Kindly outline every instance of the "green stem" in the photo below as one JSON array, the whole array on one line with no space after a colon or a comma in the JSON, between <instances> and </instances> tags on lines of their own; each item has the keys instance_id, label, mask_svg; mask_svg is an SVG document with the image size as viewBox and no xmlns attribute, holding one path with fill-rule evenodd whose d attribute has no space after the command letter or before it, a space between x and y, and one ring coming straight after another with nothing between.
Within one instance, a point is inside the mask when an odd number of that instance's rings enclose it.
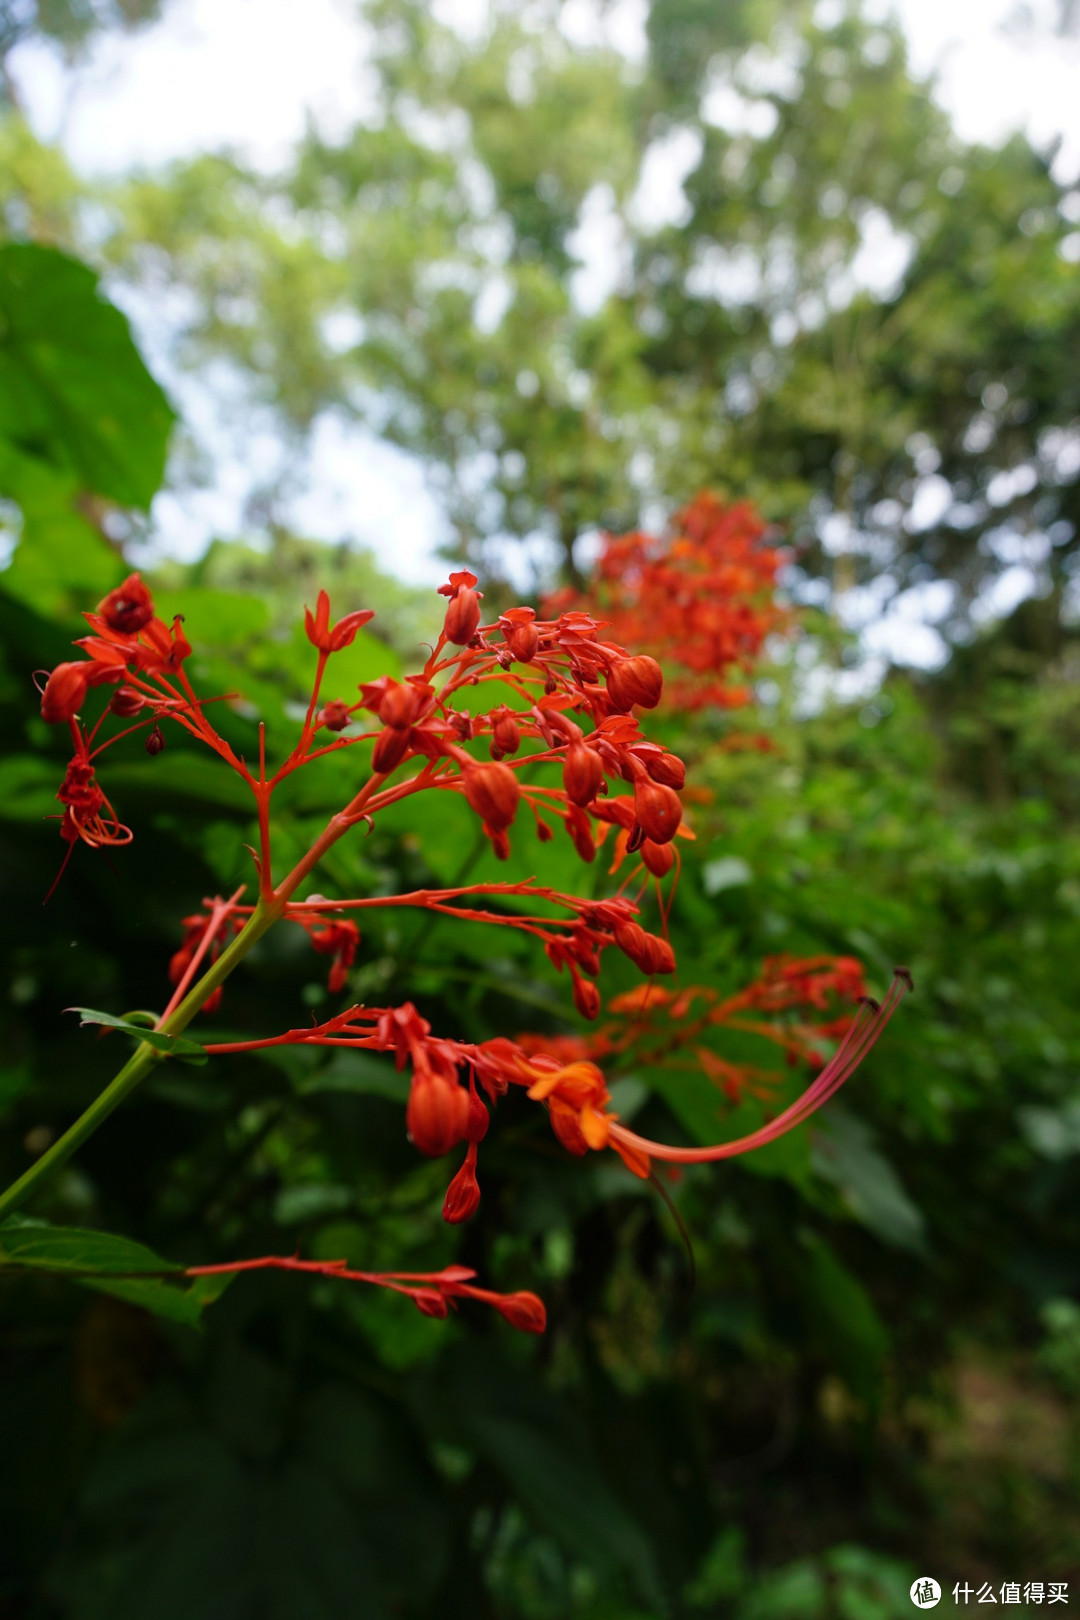
<instances>
[{"instance_id":1,"label":"green stem","mask_svg":"<svg viewBox=\"0 0 1080 1620\"><path fill-rule=\"evenodd\" d=\"M159 1027L161 1033L180 1034L211 995L267 931L280 919L290 896L325 853L354 823L367 801L385 779L384 775L373 776L345 810L332 818L325 831L273 894L261 896L252 914L242 930ZM19 1207L82 1146L112 1112L166 1055L142 1042L129 1060L106 1088L64 1134L37 1161L0 1196L0 1220Z\"/></svg>"},{"instance_id":2,"label":"green stem","mask_svg":"<svg viewBox=\"0 0 1080 1620\"><path fill-rule=\"evenodd\" d=\"M17 1209L75 1153L134 1088L150 1073L166 1054L141 1042L123 1068L66 1132L20 1177L0 1196L0 1220ZM262 936L281 917L285 900L279 896L269 903L260 901L243 929L216 960L161 1027L162 1033L179 1034L184 1030L206 1000L229 975Z\"/></svg>"}]
</instances>

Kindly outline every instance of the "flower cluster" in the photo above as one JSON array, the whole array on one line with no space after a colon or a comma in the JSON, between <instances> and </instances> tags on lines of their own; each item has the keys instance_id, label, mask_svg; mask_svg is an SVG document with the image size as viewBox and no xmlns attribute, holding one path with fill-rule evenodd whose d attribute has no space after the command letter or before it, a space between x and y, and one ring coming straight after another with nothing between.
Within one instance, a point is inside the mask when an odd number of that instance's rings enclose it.
<instances>
[{"instance_id":1,"label":"flower cluster","mask_svg":"<svg viewBox=\"0 0 1080 1620\"><path fill-rule=\"evenodd\" d=\"M439 916L515 929L538 941L554 967L568 971L576 1010L594 1022L604 1007L597 981L606 950L627 958L646 980L639 993L611 1009L705 1027L804 1004L820 1009L827 994L862 994L861 974L854 962L776 962L744 996L720 1004L708 991L664 991L655 980L676 973L662 884L679 873L675 838L693 836L683 820L684 765L678 756L643 735L638 714L659 704L664 678L656 659L611 640L601 619L575 606L543 619L523 605L485 622L476 576L462 569L440 588L447 601L442 631L423 668L400 681L385 676L329 698L324 691L328 666L373 615L363 610L333 622L325 591L304 621L315 656L310 700L293 749L270 771L262 727L257 768L250 766L215 728L184 667L191 648L177 618L170 628L157 618L148 587L134 574L85 616L92 632L77 643L85 656L49 672L42 693L42 717L69 730L74 751L61 788L61 835L69 846L125 843L130 837L96 780L102 751L139 731L151 756L160 752L170 722L201 741L238 774L251 793L258 827L257 899L245 904L243 888L183 920L184 937L168 968L174 991L155 1028L158 1036L177 1037L198 1013L215 1009L224 981L266 930L283 920L302 927L316 951L330 958L329 989L343 991L363 941L356 915L366 907L418 908ZM906 983L901 975L880 1010L865 1001L837 1052L801 1100L754 1137L708 1149L674 1149L636 1137L618 1122L599 1058L622 1050L612 1024L574 1052L501 1038L476 1044L439 1037L415 1006L349 1007L323 1023L260 1039L204 1044L208 1056L286 1044L351 1047L390 1054L409 1079L405 1126L417 1150L436 1158L464 1145L464 1159L448 1186L443 1212L448 1223L466 1221L479 1206L478 1151L497 1101L514 1085L546 1109L557 1140L573 1155L612 1148L635 1175L648 1176L652 1159L711 1158L748 1150L804 1117L847 1077L883 1027ZM395 894L327 897L309 890L309 878L336 842L389 807L421 792L457 793L475 815L497 858L509 856L511 829L529 821L540 843L562 834L586 863L613 829L621 884L609 898L580 898L529 881L484 883ZM275 873L270 802L276 788L295 772L347 749L357 751L357 788L289 872ZM462 1267L415 1275L354 1273L343 1263L270 1258L215 1269L282 1266L370 1282L408 1294L426 1314L441 1315L460 1297L488 1302L516 1327L539 1331L544 1309L532 1294L499 1295L476 1287ZM160 1040L140 1046L123 1073L128 1088L170 1048ZM61 1162L86 1134L79 1122L40 1162ZM82 713L100 686L107 699L92 725ZM642 920L653 888L660 899L658 928ZM753 634L748 620L740 637L730 625L731 646L744 652ZM474 692L481 699L474 714L462 700ZM789 1051L804 1037L787 1031Z\"/></svg>"},{"instance_id":2,"label":"flower cluster","mask_svg":"<svg viewBox=\"0 0 1080 1620\"><path fill-rule=\"evenodd\" d=\"M845 1008L865 1002L866 988L862 965L851 957L767 958L757 979L740 991L725 997L712 987L696 986L674 989L655 983L645 983L610 1000L608 1010L614 1017L586 1035L554 1036L523 1033L518 1041L528 1053L552 1055L563 1062L586 1060L616 1065L629 1054L636 1069L693 1069L707 1075L733 1104L747 1095L770 1099L780 1077L755 1065L729 1060L706 1043L719 1032L734 1031L752 1035L779 1048L790 1068L801 1064L814 1071L823 1067L830 1043L847 1035L855 1016ZM778 1014L798 1013L796 1018L780 1022Z\"/></svg>"},{"instance_id":3,"label":"flower cluster","mask_svg":"<svg viewBox=\"0 0 1080 1620\"><path fill-rule=\"evenodd\" d=\"M646 650L675 672L667 694L674 707L689 711L711 706L733 708L749 702L749 688L730 678L735 671L750 672L768 634L790 628L790 615L775 602L776 578L784 553L764 543L765 526L749 503L726 504L710 493L703 493L675 517L673 535L663 540L641 532L605 536L591 583L584 595L565 591L547 601L546 610L583 610L604 615L617 637Z\"/></svg>"}]
</instances>

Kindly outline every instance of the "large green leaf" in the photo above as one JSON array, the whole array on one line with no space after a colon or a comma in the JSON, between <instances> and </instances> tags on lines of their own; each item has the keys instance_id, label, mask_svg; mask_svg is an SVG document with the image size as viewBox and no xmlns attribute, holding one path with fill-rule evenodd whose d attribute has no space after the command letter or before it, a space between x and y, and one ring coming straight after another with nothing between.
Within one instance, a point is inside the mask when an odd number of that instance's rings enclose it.
<instances>
[{"instance_id":1,"label":"large green leaf","mask_svg":"<svg viewBox=\"0 0 1080 1620\"><path fill-rule=\"evenodd\" d=\"M125 506L147 508L162 479L168 436L175 416L163 392L148 371L134 345L126 318L100 296L97 276L89 267L54 249L31 244L9 244L0 249L0 436L25 453L75 475L82 488Z\"/></svg>"}]
</instances>

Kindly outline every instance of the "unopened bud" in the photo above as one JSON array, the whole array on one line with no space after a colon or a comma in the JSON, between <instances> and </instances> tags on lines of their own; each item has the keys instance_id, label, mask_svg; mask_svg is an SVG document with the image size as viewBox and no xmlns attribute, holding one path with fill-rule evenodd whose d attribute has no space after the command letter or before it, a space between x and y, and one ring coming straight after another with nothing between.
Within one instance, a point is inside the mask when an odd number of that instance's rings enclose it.
<instances>
[{"instance_id":1,"label":"unopened bud","mask_svg":"<svg viewBox=\"0 0 1080 1620\"><path fill-rule=\"evenodd\" d=\"M448 605L444 623L444 633L447 640L456 645L467 646L477 631L481 617L480 594L470 588L459 589Z\"/></svg>"},{"instance_id":2,"label":"unopened bud","mask_svg":"<svg viewBox=\"0 0 1080 1620\"><path fill-rule=\"evenodd\" d=\"M386 726L376 740L372 758L372 766L375 774L387 774L399 764L409 749L410 737L409 730Z\"/></svg>"},{"instance_id":3,"label":"unopened bud","mask_svg":"<svg viewBox=\"0 0 1080 1620\"><path fill-rule=\"evenodd\" d=\"M332 731L339 732L345 729L349 723L350 717L348 708L342 700L334 699L327 703L317 716L318 724Z\"/></svg>"},{"instance_id":4,"label":"unopened bud","mask_svg":"<svg viewBox=\"0 0 1080 1620\"><path fill-rule=\"evenodd\" d=\"M159 725L155 723L145 739L145 751L152 757L158 755L165 749L166 739Z\"/></svg>"},{"instance_id":5,"label":"unopened bud","mask_svg":"<svg viewBox=\"0 0 1080 1620\"><path fill-rule=\"evenodd\" d=\"M469 1106L468 1093L457 1083L425 1070L418 1070L414 1076L406 1109L406 1121L409 1137L420 1152L430 1157L440 1157L465 1138L468 1124Z\"/></svg>"},{"instance_id":6,"label":"unopened bud","mask_svg":"<svg viewBox=\"0 0 1080 1620\"><path fill-rule=\"evenodd\" d=\"M659 783L646 776L642 776L636 781L634 796L635 820L648 838L659 844L668 843L674 837L682 818L682 808L680 800L674 790Z\"/></svg>"},{"instance_id":7,"label":"unopened bud","mask_svg":"<svg viewBox=\"0 0 1080 1620\"><path fill-rule=\"evenodd\" d=\"M110 708L115 715L120 718L132 718L145 707L147 700L141 693L131 687L121 686L113 696L110 702Z\"/></svg>"},{"instance_id":8,"label":"unopened bud","mask_svg":"<svg viewBox=\"0 0 1080 1620\"><path fill-rule=\"evenodd\" d=\"M492 852L499 861L506 861L510 858L511 847L507 831L500 829L493 829L484 823L484 833L490 840L492 847Z\"/></svg>"},{"instance_id":9,"label":"unopened bud","mask_svg":"<svg viewBox=\"0 0 1080 1620\"><path fill-rule=\"evenodd\" d=\"M464 1162L447 1189L442 1212L444 1220L450 1224L459 1224L470 1219L476 1212L480 1202L481 1194L475 1171L476 1152L475 1143L470 1143Z\"/></svg>"},{"instance_id":10,"label":"unopened bud","mask_svg":"<svg viewBox=\"0 0 1080 1620\"><path fill-rule=\"evenodd\" d=\"M684 762L675 755L666 752L659 754L649 754L644 760L649 776L655 781L676 790L681 790L685 783L686 769Z\"/></svg>"},{"instance_id":11,"label":"unopened bud","mask_svg":"<svg viewBox=\"0 0 1080 1620\"><path fill-rule=\"evenodd\" d=\"M618 660L610 666L607 672L607 694L615 709L627 712L633 707L655 708L662 694L663 674L659 664L646 654Z\"/></svg>"},{"instance_id":12,"label":"unopened bud","mask_svg":"<svg viewBox=\"0 0 1080 1620\"><path fill-rule=\"evenodd\" d=\"M599 1014L601 1007L601 999L597 987L590 981L575 975L573 983L573 998L575 1006L580 1014L587 1019L594 1020Z\"/></svg>"},{"instance_id":13,"label":"unopened bud","mask_svg":"<svg viewBox=\"0 0 1080 1620\"><path fill-rule=\"evenodd\" d=\"M522 1331L540 1334L546 1330L546 1310L542 1301L533 1292L521 1291L491 1302L511 1326Z\"/></svg>"},{"instance_id":14,"label":"unopened bud","mask_svg":"<svg viewBox=\"0 0 1080 1620\"><path fill-rule=\"evenodd\" d=\"M470 1143L479 1143L486 1134L489 1122L489 1116L487 1108L477 1093L474 1081L471 1081L469 1091L469 1110L467 1128L467 1138Z\"/></svg>"},{"instance_id":15,"label":"unopened bud","mask_svg":"<svg viewBox=\"0 0 1080 1620\"><path fill-rule=\"evenodd\" d=\"M646 867L654 876L663 877L672 867L674 860L674 853L671 843L660 844L646 838L641 847L641 856Z\"/></svg>"},{"instance_id":16,"label":"unopened bud","mask_svg":"<svg viewBox=\"0 0 1080 1620\"><path fill-rule=\"evenodd\" d=\"M86 663L65 662L56 666L49 676L41 698L41 713L43 720L50 724L58 724L74 718L85 698L87 689Z\"/></svg>"},{"instance_id":17,"label":"unopened bud","mask_svg":"<svg viewBox=\"0 0 1080 1620\"><path fill-rule=\"evenodd\" d=\"M391 681L387 685L379 703L378 715L385 725L401 729L408 729L416 719L423 700L423 695L417 687Z\"/></svg>"},{"instance_id":18,"label":"unopened bud","mask_svg":"<svg viewBox=\"0 0 1080 1620\"><path fill-rule=\"evenodd\" d=\"M417 1289L411 1296L415 1304L421 1313L429 1317L441 1319L446 1317L448 1313L448 1306L446 1298L439 1292L433 1289Z\"/></svg>"},{"instance_id":19,"label":"unopened bud","mask_svg":"<svg viewBox=\"0 0 1080 1620\"><path fill-rule=\"evenodd\" d=\"M568 798L577 806L589 805L596 796L604 777L603 764L596 752L581 743L572 743L565 756L563 764L563 784Z\"/></svg>"},{"instance_id":20,"label":"unopened bud","mask_svg":"<svg viewBox=\"0 0 1080 1620\"><path fill-rule=\"evenodd\" d=\"M492 752L495 757L516 753L520 745L521 737L520 728L510 711L504 708L494 721L492 735Z\"/></svg>"},{"instance_id":21,"label":"unopened bud","mask_svg":"<svg viewBox=\"0 0 1080 1620\"><path fill-rule=\"evenodd\" d=\"M674 972L676 963L670 945L664 940L647 932L634 922L629 921L618 924L613 931L616 944L641 971L649 975Z\"/></svg>"},{"instance_id":22,"label":"unopened bud","mask_svg":"<svg viewBox=\"0 0 1080 1620\"><path fill-rule=\"evenodd\" d=\"M595 859L596 848L589 819L577 806L571 806L565 818L565 823L579 858L590 863Z\"/></svg>"},{"instance_id":23,"label":"unopened bud","mask_svg":"<svg viewBox=\"0 0 1080 1620\"><path fill-rule=\"evenodd\" d=\"M532 662L537 652L540 634L533 623L515 624L512 628L504 630L505 642L516 660L526 664Z\"/></svg>"},{"instance_id":24,"label":"unopened bud","mask_svg":"<svg viewBox=\"0 0 1080 1620\"><path fill-rule=\"evenodd\" d=\"M463 767L463 788L465 797L470 806L490 828L496 831L504 830L513 822L520 798L520 788L518 780L512 769L500 763L493 762L471 763Z\"/></svg>"}]
</instances>

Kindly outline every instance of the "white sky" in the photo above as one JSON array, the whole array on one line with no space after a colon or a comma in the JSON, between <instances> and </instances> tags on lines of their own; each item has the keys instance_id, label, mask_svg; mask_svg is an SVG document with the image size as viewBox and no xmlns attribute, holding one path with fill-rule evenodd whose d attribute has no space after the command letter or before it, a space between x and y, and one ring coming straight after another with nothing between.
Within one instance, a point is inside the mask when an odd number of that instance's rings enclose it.
<instances>
[{"instance_id":1,"label":"white sky","mask_svg":"<svg viewBox=\"0 0 1080 1620\"><path fill-rule=\"evenodd\" d=\"M230 144L261 166L280 162L312 114L324 129L344 128L369 106L371 90L365 71L365 35L350 0L172 0L163 22L133 37L105 36L76 76L68 73L51 50L31 43L13 54L12 71L32 123L41 137L61 140L76 169L89 174L119 171ZM900 12L917 70L939 72L939 95L965 139L995 140L1014 128L1025 128L1039 143L1064 138L1059 166L1072 177L1080 170L1080 46L1005 29L1015 0L883 0L880 7ZM347 534L372 546L384 565L402 577L431 582L445 571L432 552L442 535L440 514L413 461L352 428L329 424L316 435L306 487L290 513L312 535L336 540ZM245 485L242 466L224 465L214 490L161 497L154 513L159 535L169 552L196 555L213 533L238 533ZM601 211L578 240L590 260L578 283L583 302L610 282L617 245ZM607 17L608 36L632 58L643 51L644 0L619 0ZM596 34L589 0L570 0L566 31L584 43ZM484 0L432 0L438 14L469 28ZM164 375L183 408L207 420L213 408L184 381ZM164 370L150 315L135 308L132 314L160 375ZM673 160L676 181L686 154ZM665 190L663 174L649 183ZM272 465L272 445L261 450ZM823 13L836 1L820 0Z\"/></svg>"}]
</instances>

